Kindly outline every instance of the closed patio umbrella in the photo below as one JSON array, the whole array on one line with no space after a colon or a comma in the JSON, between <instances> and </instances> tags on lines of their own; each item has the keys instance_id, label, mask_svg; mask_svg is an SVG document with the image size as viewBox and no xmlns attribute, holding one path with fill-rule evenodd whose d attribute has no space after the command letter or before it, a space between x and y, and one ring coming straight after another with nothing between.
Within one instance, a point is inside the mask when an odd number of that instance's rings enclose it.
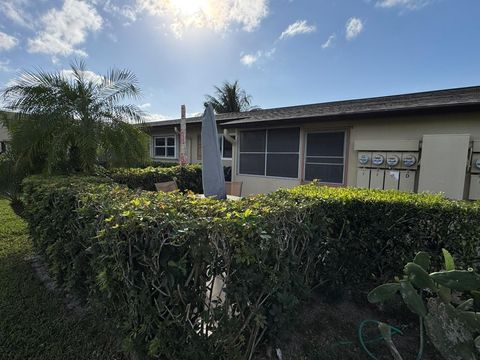
<instances>
[{"instance_id":1,"label":"closed patio umbrella","mask_svg":"<svg viewBox=\"0 0 480 360\"><path fill-rule=\"evenodd\" d=\"M202 143L202 183L205 197L215 197L218 199L226 199L225 181L223 167L218 140L217 124L216 123L214 111L212 105L208 104L203 115L201 135Z\"/></svg>"}]
</instances>

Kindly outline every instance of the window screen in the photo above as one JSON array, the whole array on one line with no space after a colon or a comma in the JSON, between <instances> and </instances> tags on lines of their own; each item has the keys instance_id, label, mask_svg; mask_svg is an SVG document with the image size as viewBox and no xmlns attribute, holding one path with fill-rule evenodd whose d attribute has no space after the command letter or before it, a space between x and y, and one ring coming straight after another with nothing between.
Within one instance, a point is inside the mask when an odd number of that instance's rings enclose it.
<instances>
[{"instance_id":1,"label":"window screen","mask_svg":"<svg viewBox=\"0 0 480 360\"><path fill-rule=\"evenodd\" d=\"M305 169L305 180L310 181L316 179L323 183L344 184L345 148L345 132L340 132L311 133L307 134L307 143Z\"/></svg>"},{"instance_id":2,"label":"window screen","mask_svg":"<svg viewBox=\"0 0 480 360\"><path fill-rule=\"evenodd\" d=\"M266 176L292 178L298 178L298 173L300 132L300 128L288 128L284 129L277 129L240 132L240 165L239 170L240 174L248 174Z\"/></svg>"},{"instance_id":3,"label":"window screen","mask_svg":"<svg viewBox=\"0 0 480 360\"><path fill-rule=\"evenodd\" d=\"M265 152L266 136L266 130L261 130L259 131L246 131L242 132L240 137L241 147L240 151L249 153L254 152Z\"/></svg>"}]
</instances>

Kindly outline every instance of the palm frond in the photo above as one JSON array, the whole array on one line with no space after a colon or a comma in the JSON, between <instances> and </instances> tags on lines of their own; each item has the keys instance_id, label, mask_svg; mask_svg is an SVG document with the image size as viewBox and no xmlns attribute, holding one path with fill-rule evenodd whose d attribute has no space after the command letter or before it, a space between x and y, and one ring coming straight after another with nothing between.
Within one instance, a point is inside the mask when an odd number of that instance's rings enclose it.
<instances>
[{"instance_id":1,"label":"palm frond","mask_svg":"<svg viewBox=\"0 0 480 360\"><path fill-rule=\"evenodd\" d=\"M83 61L71 63L71 76L60 72L49 73L42 70L23 73L13 84L1 92L7 109L17 112L16 126L12 132L14 146L18 155L18 160L31 169L40 157L45 170L51 172L63 167L67 162L71 161L72 153L76 154L79 169L88 172L92 171L97 160L97 156L100 148L109 153L108 146L113 148L112 153L120 154L120 148L129 148L130 144L142 143L141 135L132 123L142 123L144 114L137 106L124 103L129 98L137 99L140 94L137 80L134 74L127 70L112 70L100 81L93 80ZM110 134L122 135L115 140L109 137L110 141L104 141L106 129L111 129ZM147 155L147 150L140 146L134 148L134 156L138 156L140 147ZM123 151L121 154L126 161L131 161L130 156ZM123 159L117 156L117 164Z\"/></svg>"},{"instance_id":2,"label":"palm frond","mask_svg":"<svg viewBox=\"0 0 480 360\"><path fill-rule=\"evenodd\" d=\"M251 102L251 96L246 93L239 85L237 81L230 83L226 81L221 87L214 86L215 92L214 90L215 96L206 95L206 103L210 103L214 109L218 113L226 113L247 111L252 109Z\"/></svg>"}]
</instances>

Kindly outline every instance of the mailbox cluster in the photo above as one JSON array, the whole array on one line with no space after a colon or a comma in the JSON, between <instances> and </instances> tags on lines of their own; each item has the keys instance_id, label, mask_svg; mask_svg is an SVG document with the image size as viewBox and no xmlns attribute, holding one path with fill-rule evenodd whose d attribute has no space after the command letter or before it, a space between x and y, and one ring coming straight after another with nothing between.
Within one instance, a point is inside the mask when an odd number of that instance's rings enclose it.
<instances>
[{"instance_id":1,"label":"mailbox cluster","mask_svg":"<svg viewBox=\"0 0 480 360\"><path fill-rule=\"evenodd\" d=\"M418 168L419 158L418 152L386 152L364 151L358 151L357 174L357 187L375 189L391 189L410 192L413 192L415 188L416 173Z\"/></svg>"}]
</instances>

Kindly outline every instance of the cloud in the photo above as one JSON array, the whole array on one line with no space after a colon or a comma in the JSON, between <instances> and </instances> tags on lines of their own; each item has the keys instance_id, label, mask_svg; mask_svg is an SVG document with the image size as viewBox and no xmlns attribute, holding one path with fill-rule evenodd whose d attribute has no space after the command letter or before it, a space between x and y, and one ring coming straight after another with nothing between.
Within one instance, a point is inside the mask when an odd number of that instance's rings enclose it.
<instances>
[{"instance_id":1,"label":"cloud","mask_svg":"<svg viewBox=\"0 0 480 360\"><path fill-rule=\"evenodd\" d=\"M256 54L246 54L242 56L240 60L242 64L249 67L253 65L258 59L259 57L258 53Z\"/></svg>"},{"instance_id":2,"label":"cloud","mask_svg":"<svg viewBox=\"0 0 480 360\"><path fill-rule=\"evenodd\" d=\"M0 3L0 12L4 14L4 16L17 24L28 28L32 28L32 21L29 13L25 10L25 6L28 5L28 0L2 0Z\"/></svg>"},{"instance_id":3,"label":"cloud","mask_svg":"<svg viewBox=\"0 0 480 360\"><path fill-rule=\"evenodd\" d=\"M125 18L127 20L126 21L124 25L129 25L136 21L137 20L138 12L139 12L137 7L124 4L125 5L115 5L111 0L107 0L104 5L103 9L107 12L113 14L119 15Z\"/></svg>"},{"instance_id":4,"label":"cloud","mask_svg":"<svg viewBox=\"0 0 480 360\"><path fill-rule=\"evenodd\" d=\"M140 105L139 104L139 108L143 110L145 110L151 107L151 103L145 103Z\"/></svg>"},{"instance_id":5,"label":"cloud","mask_svg":"<svg viewBox=\"0 0 480 360\"><path fill-rule=\"evenodd\" d=\"M165 0L137 0L137 12L144 12L150 15L162 16L168 19L171 31L178 37L181 37L185 31L190 28L207 28L215 31L222 32L226 31L235 26L240 26L244 31L251 32L257 28L268 13L268 0L181 0L177 1Z\"/></svg>"},{"instance_id":6,"label":"cloud","mask_svg":"<svg viewBox=\"0 0 480 360\"><path fill-rule=\"evenodd\" d=\"M363 30L364 26L360 18L351 17L347 22L346 25L346 39L348 40L352 40L356 38Z\"/></svg>"},{"instance_id":7,"label":"cloud","mask_svg":"<svg viewBox=\"0 0 480 360\"><path fill-rule=\"evenodd\" d=\"M262 58L267 59L271 59L276 51L276 48L273 48L267 51L260 51L260 50L255 53L251 54L241 54L240 62L244 65L248 67L250 67L256 63Z\"/></svg>"},{"instance_id":8,"label":"cloud","mask_svg":"<svg viewBox=\"0 0 480 360\"><path fill-rule=\"evenodd\" d=\"M331 34L328 38L322 45L322 49L326 49L332 46L334 41L336 37L336 34Z\"/></svg>"},{"instance_id":9,"label":"cloud","mask_svg":"<svg viewBox=\"0 0 480 360\"><path fill-rule=\"evenodd\" d=\"M10 64L10 60L6 59L7 60L0 60L0 72L10 72L15 70L9 66Z\"/></svg>"},{"instance_id":10,"label":"cloud","mask_svg":"<svg viewBox=\"0 0 480 360\"><path fill-rule=\"evenodd\" d=\"M428 0L377 0L376 5L378 7L386 8L401 7L411 10L414 10L422 8L429 4L432 1Z\"/></svg>"},{"instance_id":11,"label":"cloud","mask_svg":"<svg viewBox=\"0 0 480 360\"><path fill-rule=\"evenodd\" d=\"M145 114L145 122L162 121L171 119L174 117L171 117L164 115L156 113Z\"/></svg>"},{"instance_id":12,"label":"cloud","mask_svg":"<svg viewBox=\"0 0 480 360\"><path fill-rule=\"evenodd\" d=\"M281 39L292 37L302 34L307 34L316 31L316 26L314 25L309 25L306 20L299 20L294 23L289 25L286 30L281 33L280 38Z\"/></svg>"},{"instance_id":13,"label":"cloud","mask_svg":"<svg viewBox=\"0 0 480 360\"><path fill-rule=\"evenodd\" d=\"M87 70L82 72L86 80L95 83L100 83L103 81L104 77L94 72ZM65 69L60 71L60 75L67 79L71 81L75 79L73 70L69 69Z\"/></svg>"},{"instance_id":14,"label":"cloud","mask_svg":"<svg viewBox=\"0 0 480 360\"><path fill-rule=\"evenodd\" d=\"M76 55L81 56L88 56L85 51L76 47L85 42L89 32L95 32L101 29L103 21L101 16L97 12L95 8L87 2L78 0L65 0L61 9L52 9L40 18L41 25L41 29L36 37L28 40L28 51L32 53L41 53L62 56Z\"/></svg>"},{"instance_id":15,"label":"cloud","mask_svg":"<svg viewBox=\"0 0 480 360\"><path fill-rule=\"evenodd\" d=\"M18 41L15 37L2 32L0 32L0 51L5 50L9 50L16 46L18 43Z\"/></svg>"}]
</instances>

